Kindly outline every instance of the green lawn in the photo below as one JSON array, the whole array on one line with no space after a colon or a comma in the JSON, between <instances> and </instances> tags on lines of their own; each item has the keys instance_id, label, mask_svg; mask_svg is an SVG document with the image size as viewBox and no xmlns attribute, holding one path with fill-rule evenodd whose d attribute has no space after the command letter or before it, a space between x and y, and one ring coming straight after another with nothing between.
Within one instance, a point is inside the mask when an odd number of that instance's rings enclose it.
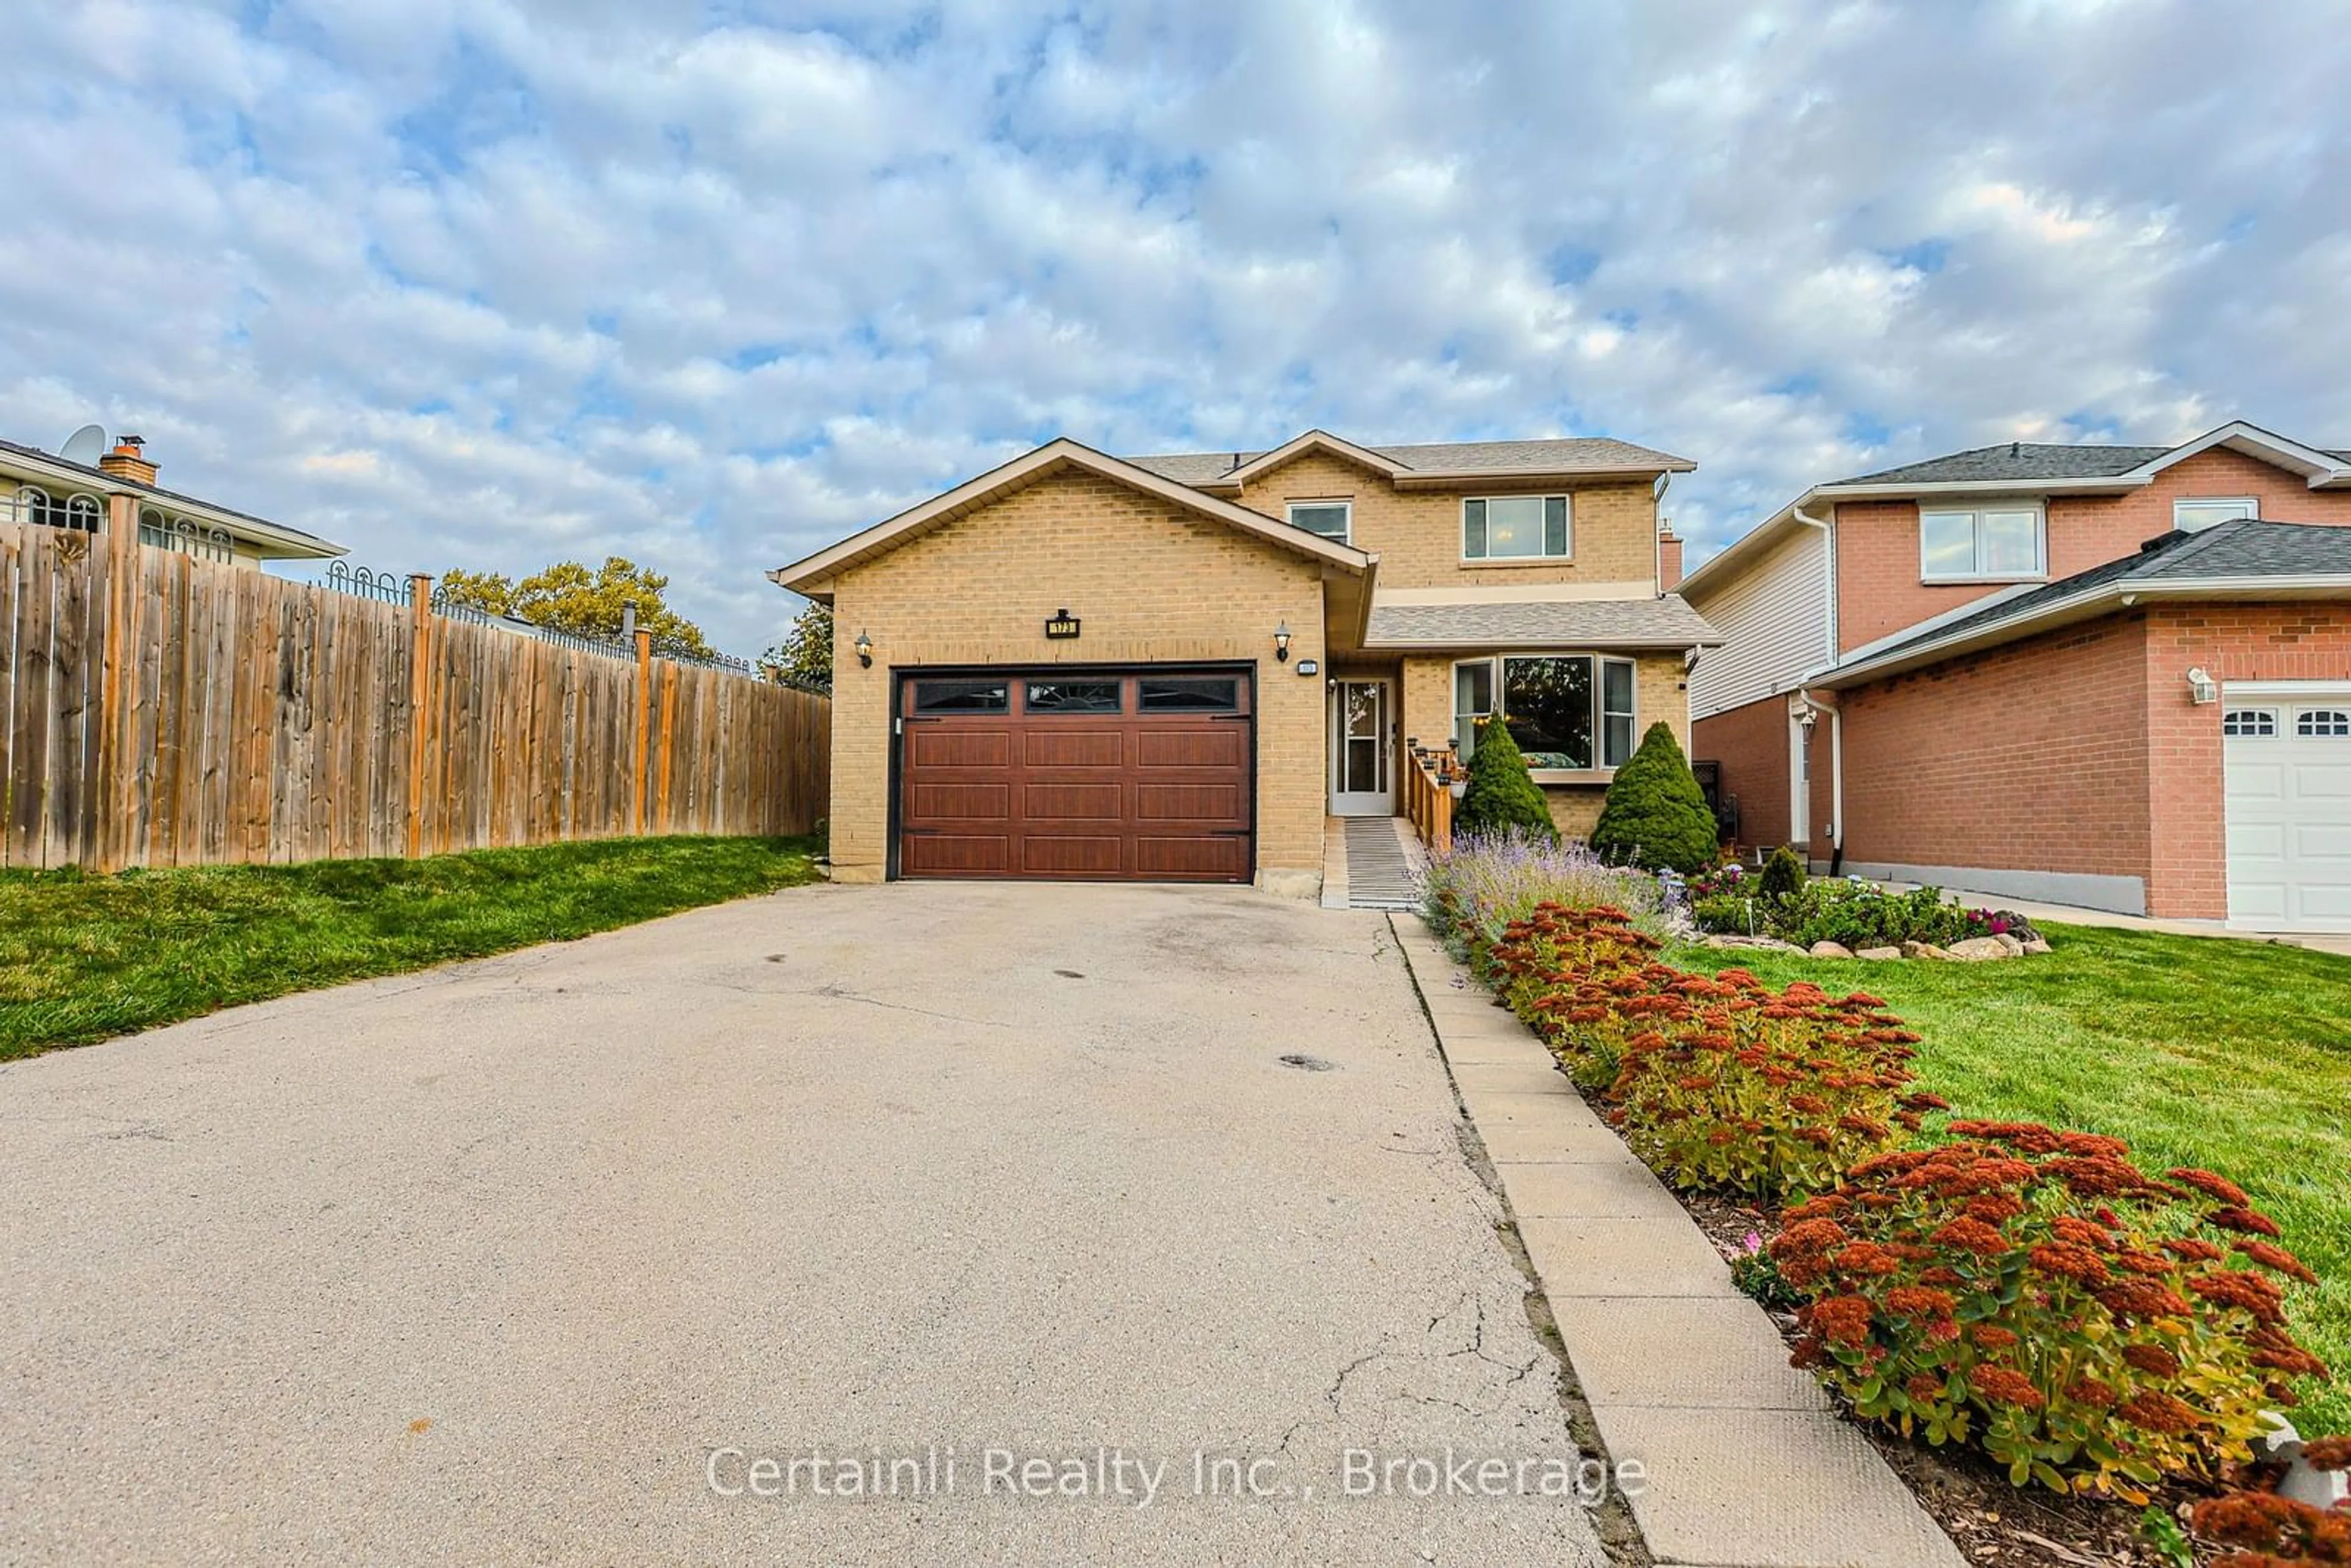
<instances>
[{"instance_id":1,"label":"green lawn","mask_svg":"<svg viewBox=\"0 0 2351 1568\"><path fill-rule=\"evenodd\" d=\"M2322 1276L2320 1289L2297 1291L2293 1304L2299 1338L2338 1370L2335 1385L2309 1386L2298 1420L2305 1433L2351 1433L2351 959L2284 946L2089 927L2047 926L2053 954L1992 964L1823 962L1788 955L1687 948L1671 955L1679 966L1708 971L1744 966L1772 985L1798 978L1881 996L1924 1038L1916 1064L1926 1085L1953 1102L1959 1114L2037 1121L2126 1138L2144 1167L2208 1166L2241 1183L2285 1229L2285 1241Z\"/></svg>"},{"instance_id":2,"label":"green lawn","mask_svg":"<svg viewBox=\"0 0 2351 1568\"><path fill-rule=\"evenodd\" d=\"M0 1061L97 1040L278 995L592 934L689 908L815 881L812 841L729 838L611 840L403 861L374 860L161 871L98 877L73 873L0 873Z\"/></svg>"}]
</instances>

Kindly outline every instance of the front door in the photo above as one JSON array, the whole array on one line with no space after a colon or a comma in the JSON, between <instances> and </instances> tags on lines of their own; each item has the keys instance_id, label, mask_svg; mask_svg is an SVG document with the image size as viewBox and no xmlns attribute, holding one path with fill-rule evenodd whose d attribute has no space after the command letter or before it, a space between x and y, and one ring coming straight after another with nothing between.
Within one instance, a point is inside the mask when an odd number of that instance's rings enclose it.
<instances>
[{"instance_id":1,"label":"front door","mask_svg":"<svg viewBox=\"0 0 2351 1568\"><path fill-rule=\"evenodd\" d=\"M1328 810L1334 816L1394 815L1393 766L1395 743L1392 687L1385 679L1342 679L1333 682L1331 707L1331 774Z\"/></svg>"}]
</instances>

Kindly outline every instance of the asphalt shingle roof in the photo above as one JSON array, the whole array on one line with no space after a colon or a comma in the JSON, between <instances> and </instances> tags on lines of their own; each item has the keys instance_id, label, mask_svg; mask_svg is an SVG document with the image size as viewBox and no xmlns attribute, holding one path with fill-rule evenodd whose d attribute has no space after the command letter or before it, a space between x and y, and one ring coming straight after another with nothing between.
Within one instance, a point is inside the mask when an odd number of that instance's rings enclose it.
<instances>
[{"instance_id":1,"label":"asphalt shingle roof","mask_svg":"<svg viewBox=\"0 0 2351 1568\"><path fill-rule=\"evenodd\" d=\"M1365 446L1416 473L1476 472L1485 470L1545 470L1563 472L1655 465L1660 468L1683 463L1683 459L1613 438L1566 438L1559 439ZM1228 452L1130 456L1125 461L1180 483L1199 484L1213 481L1264 455L1266 449Z\"/></svg>"},{"instance_id":2,"label":"asphalt shingle roof","mask_svg":"<svg viewBox=\"0 0 2351 1568\"><path fill-rule=\"evenodd\" d=\"M1444 604L1374 603L1365 641L1373 645L1419 644L1436 647L1523 645L1635 645L1677 648L1721 643L1721 634L1677 595L1656 599L1522 601Z\"/></svg>"},{"instance_id":3,"label":"asphalt shingle roof","mask_svg":"<svg viewBox=\"0 0 2351 1568\"><path fill-rule=\"evenodd\" d=\"M2115 476L2126 473L2169 453L2171 447L2093 444L2057 444L2009 443L1951 454L1894 468L1835 481L1836 485L1905 485L2022 481Z\"/></svg>"},{"instance_id":4,"label":"asphalt shingle roof","mask_svg":"<svg viewBox=\"0 0 2351 1568\"><path fill-rule=\"evenodd\" d=\"M2316 576L2351 577L2351 527L2296 524L2241 518L2194 533L2174 532L2147 542L2137 553L2010 597L1972 614L1942 623L1865 656L1870 664L1915 646L1997 626L2092 590L2134 581L2174 582L2211 579L2297 579Z\"/></svg>"}]
</instances>

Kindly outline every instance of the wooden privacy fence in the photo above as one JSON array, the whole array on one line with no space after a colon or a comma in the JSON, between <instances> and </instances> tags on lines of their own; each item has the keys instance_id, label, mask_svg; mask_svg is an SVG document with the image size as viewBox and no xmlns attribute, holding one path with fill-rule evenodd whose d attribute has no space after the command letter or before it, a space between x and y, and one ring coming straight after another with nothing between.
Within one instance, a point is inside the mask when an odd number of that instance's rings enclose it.
<instances>
[{"instance_id":1,"label":"wooden privacy fence","mask_svg":"<svg viewBox=\"0 0 2351 1568\"><path fill-rule=\"evenodd\" d=\"M831 718L827 698L724 670L656 656L645 633L628 645L534 636L492 620L436 610L424 577L360 594L287 580L140 543L127 501L119 499L99 534L0 523L0 712L6 785L0 858L9 867L94 869L422 854L636 834L786 834L810 831L825 810Z\"/></svg>"}]
</instances>

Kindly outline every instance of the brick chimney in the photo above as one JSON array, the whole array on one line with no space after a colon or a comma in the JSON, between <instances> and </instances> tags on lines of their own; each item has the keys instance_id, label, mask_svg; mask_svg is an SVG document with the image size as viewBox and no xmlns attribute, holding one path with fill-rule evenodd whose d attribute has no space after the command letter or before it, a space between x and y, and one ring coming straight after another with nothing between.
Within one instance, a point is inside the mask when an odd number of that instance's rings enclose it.
<instances>
[{"instance_id":1,"label":"brick chimney","mask_svg":"<svg viewBox=\"0 0 2351 1568\"><path fill-rule=\"evenodd\" d=\"M113 477L153 486L158 476L158 465L143 457L143 438L134 434L124 434L119 438L114 447L99 458L99 465L101 471Z\"/></svg>"},{"instance_id":2,"label":"brick chimney","mask_svg":"<svg viewBox=\"0 0 2351 1568\"><path fill-rule=\"evenodd\" d=\"M1683 541L1674 534L1669 518L1661 523L1658 542L1659 593L1671 593L1683 579Z\"/></svg>"}]
</instances>

